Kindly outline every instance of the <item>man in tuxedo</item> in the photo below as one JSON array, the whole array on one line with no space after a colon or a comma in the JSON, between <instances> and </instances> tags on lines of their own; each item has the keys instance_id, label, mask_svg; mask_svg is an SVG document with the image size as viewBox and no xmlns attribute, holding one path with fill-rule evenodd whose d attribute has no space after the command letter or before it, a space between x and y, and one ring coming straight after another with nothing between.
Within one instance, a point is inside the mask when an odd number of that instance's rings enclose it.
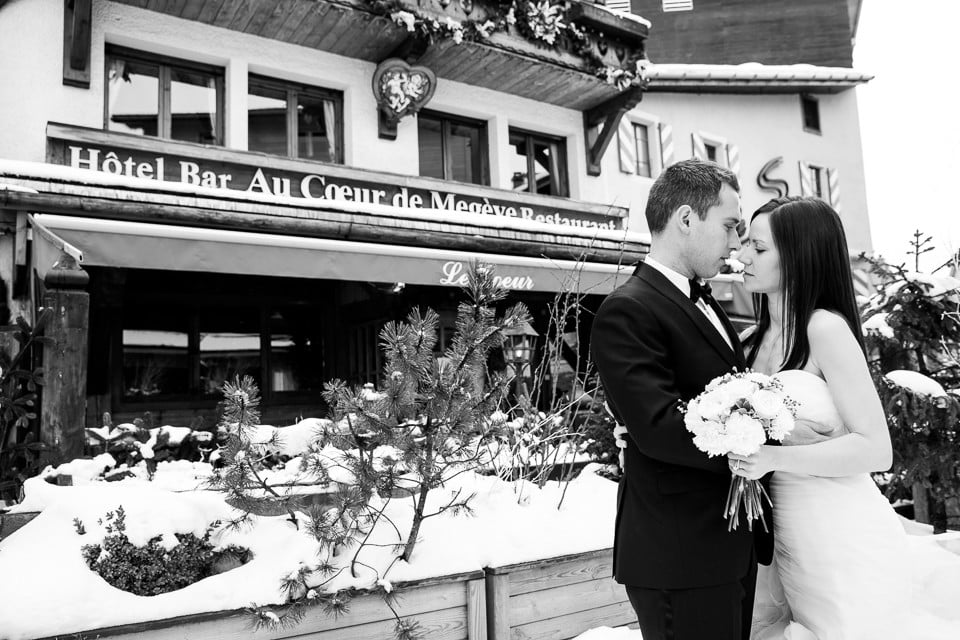
<instances>
[{"instance_id":1,"label":"man in tuxedo","mask_svg":"<svg viewBox=\"0 0 960 640\"><path fill-rule=\"evenodd\" d=\"M749 638L758 559L769 564L773 538L759 525L751 533L743 522L732 532L723 516L731 476L726 456L710 458L695 447L677 405L698 395L713 378L745 366L744 353L732 325L703 282L715 276L731 252L740 248L739 232L742 226L737 176L712 162L685 160L668 167L652 185L645 213L652 238L650 252L628 281L604 299L592 326L591 348L611 412L627 430L623 476L619 485L614 551L614 578L625 586L645 640L745 640Z\"/></svg>"}]
</instances>

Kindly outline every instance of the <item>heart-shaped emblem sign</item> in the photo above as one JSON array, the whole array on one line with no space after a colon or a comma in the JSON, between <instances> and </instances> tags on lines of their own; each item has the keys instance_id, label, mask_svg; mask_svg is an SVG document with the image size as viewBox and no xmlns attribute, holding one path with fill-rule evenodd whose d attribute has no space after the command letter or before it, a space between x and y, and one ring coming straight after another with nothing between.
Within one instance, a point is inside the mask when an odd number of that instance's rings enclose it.
<instances>
[{"instance_id":1,"label":"heart-shaped emblem sign","mask_svg":"<svg viewBox=\"0 0 960 640\"><path fill-rule=\"evenodd\" d=\"M431 99L436 87L436 75L429 69L422 66L412 66L398 58L392 58L380 63L373 76L373 90L379 107L389 119L396 121L407 115L416 113Z\"/></svg>"}]
</instances>

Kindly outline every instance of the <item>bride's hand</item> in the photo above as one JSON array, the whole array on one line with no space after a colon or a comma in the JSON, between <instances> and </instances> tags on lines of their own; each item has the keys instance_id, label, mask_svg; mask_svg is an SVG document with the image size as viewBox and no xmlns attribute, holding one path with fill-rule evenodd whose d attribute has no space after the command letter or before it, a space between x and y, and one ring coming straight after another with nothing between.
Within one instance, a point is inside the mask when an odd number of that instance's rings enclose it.
<instances>
[{"instance_id":1,"label":"bride's hand","mask_svg":"<svg viewBox=\"0 0 960 640\"><path fill-rule=\"evenodd\" d=\"M728 455L728 464L732 474L737 475L752 480L757 480L775 469L774 461L777 447L773 447L768 445L763 445L758 453L748 456L744 456L732 453Z\"/></svg>"}]
</instances>

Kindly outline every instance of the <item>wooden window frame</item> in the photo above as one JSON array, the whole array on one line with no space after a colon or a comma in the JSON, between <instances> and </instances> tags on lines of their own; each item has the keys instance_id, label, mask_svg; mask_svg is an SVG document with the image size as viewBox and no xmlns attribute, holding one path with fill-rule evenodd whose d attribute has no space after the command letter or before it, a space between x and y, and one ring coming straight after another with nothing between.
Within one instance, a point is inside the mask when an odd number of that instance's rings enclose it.
<instances>
[{"instance_id":1,"label":"wooden window frame","mask_svg":"<svg viewBox=\"0 0 960 640\"><path fill-rule=\"evenodd\" d=\"M443 174L443 180L454 181L452 177L453 172L451 159L448 154L447 143L452 125L459 125L479 128L481 146L480 151L480 182L468 182L464 184L476 184L490 186L488 121L450 114L443 112L423 109L418 115L418 125L421 117L441 122L441 143Z\"/></svg>"},{"instance_id":2,"label":"wooden window frame","mask_svg":"<svg viewBox=\"0 0 960 640\"><path fill-rule=\"evenodd\" d=\"M121 46L108 44L104 55L103 122L104 131L109 129L109 94L110 88L108 80L109 62L112 57L118 57L146 64L156 65L158 69L158 81L157 136L144 136L171 141L172 123L170 102L171 96L171 69L175 68L187 71L198 72L214 75L214 87L216 94L216 128L217 143L209 146L225 147L225 71L223 67L190 61L160 54L155 54Z\"/></svg>"},{"instance_id":3,"label":"wooden window frame","mask_svg":"<svg viewBox=\"0 0 960 640\"><path fill-rule=\"evenodd\" d=\"M566 138L532 131L517 127L508 127L508 140L516 135L525 137L525 145L527 165L527 192L539 195L545 195L534 190L535 180L531 179L535 174L533 147L534 142L556 143L559 151L557 165L559 170L558 183L561 193L552 195L556 197L570 198L570 186L567 147Z\"/></svg>"},{"instance_id":4,"label":"wooden window frame","mask_svg":"<svg viewBox=\"0 0 960 640\"><path fill-rule=\"evenodd\" d=\"M311 158L299 158L299 138L297 110L298 99L301 94L333 102L335 107L336 129L337 138L335 151L336 157L330 164L344 164L344 99L343 92L311 85L278 79L251 73L248 77L248 94L253 87L257 86L286 93L286 105L287 148L286 157L315 162L322 162Z\"/></svg>"}]
</instances>

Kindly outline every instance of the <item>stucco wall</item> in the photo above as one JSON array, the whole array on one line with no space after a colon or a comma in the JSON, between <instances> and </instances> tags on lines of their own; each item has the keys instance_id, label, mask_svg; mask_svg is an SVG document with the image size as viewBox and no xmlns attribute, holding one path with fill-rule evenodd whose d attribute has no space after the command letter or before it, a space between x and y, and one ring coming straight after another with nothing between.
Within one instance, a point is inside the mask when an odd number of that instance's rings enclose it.
<instances>
[{"instance_id":1,"label":"stucco wall","mask_svg":"<svg viewBox=\"0 0 960 640\"><path fill-rule=\"evenodd\" d=\"M103 123L105 42L222 66L227 72L226 145L236 149L246 149L246 81L249 71L344 91L346 165L412 175L418 172L417 124L412 117L401 121L396 141L378 139L376 105L370 88L374 64L192 22L101 0L94 0L91 87L85 90L62 85L62 0L11 0L0 11L0 76L4 80L0 103L0 157L39 161L45 159L45 126L50 121L99 128ZM632 114L645 114L673 125L676 160L692 156L690 133L701 130L724 138L740 147L744 210L746 215L772 195L756 187L756 176L763 164L777 155L785 158L775 176L788 180L792 193L799 193L798 161L812 162L839 169L843 214L853 250L870 249L855 93L851 91L820 98L822 136L803 132L798 96L661 94L648 93ZM506 189L510 183L508 128L514 126L566 137L572 199L631 207L630 229L644 231L642 211L651 180L620 172L616 139L608 148L599 178L586 175L581 112L441 79L429 108L488 121L492 185Z\"/></svg>"}]
</instances>

